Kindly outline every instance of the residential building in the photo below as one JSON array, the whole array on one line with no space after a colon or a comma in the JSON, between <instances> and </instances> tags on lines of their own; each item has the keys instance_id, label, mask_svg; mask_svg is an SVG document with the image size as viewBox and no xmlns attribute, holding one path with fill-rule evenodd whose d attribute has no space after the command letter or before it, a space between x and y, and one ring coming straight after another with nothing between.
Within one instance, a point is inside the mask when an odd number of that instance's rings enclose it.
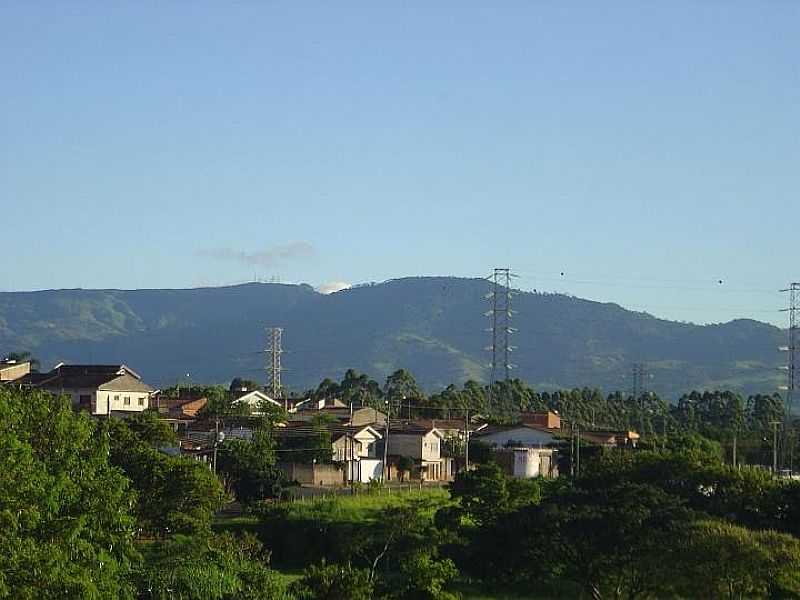
<instances>
[{"instance_id":1,"label":"residential building","mask_svg":"<svg viewBox=\"0 0 800 600\"><path fill-rule=\"evenodd\" d=\"M287 426L274 429L273 434L280 445L285 447L287 454L283 459L281 468L292 473L294 478L299 471L294 466L291 453L294 448L312 448L323 431L330 436L332 462L341 463L343 470L343 484L352 481L367 482L372 479L380 478L382 461L378 453L377 443L383 436L371 426L349 426L337 424L327 424L320 427L311 425L303 421L287 423Z\"/></svg>"},{"instance_id":2,"label":"residential building","mask_svg":"<svg viewBox=\"0 0 800 600\"><path fill-rule=\"evenodd\" d=\"M30 373L18 381L23 385L45 390L58 395L68 395L71 399L74 407L88 411L93 415L124 415L143 411L150 407L150 397L154 389L142 381L140 375L124 364L110 365L72 365L60 364L48 373Z\"/></svg>"},{"instance_id":3,"label":"residential building","mask_svg":"<svg viewBox=\"0 0 800 600\"><path fill-rule=\"evenodd\" d=\"M289 407L288 411L291 413L307 411L316 411L325 408L345 408L348 406L340 400L334 398L314 399L310 398L305 400L300 401Z\"/></svg>"},{"instance_id":4,"label":"residential building","mask_svg":"<svg viewBox=\"0 0 800 600\"><path fill-rule=\"evenodd\" d=\"M293 421L301 421L310 422L321 417L325 420L331 420L343 425L359 426L368 425L383 427L386 417L385 413L369 407L353 407L353 408L342 406L323 406L322 408L316 409L309 409L293 412L290 411L290 419Z\"/></svg>"},{"instance_id":5,"label":"residential building","mask_svg":"<svg viewBox=\"0 0 800 600\"><path fill-rule=\"evenodd\" d=\"M453 459L441 456L442 444L445 437L437 428L430 427L423 423L412 421L408 422L390 423L387 455L393 459L388 462L395 464L397 458L404 456L414 460L417 468L414 475L423 480L432 481L446 481L452 479L454 470ZM388 480L397 476L396 469L389 468L387 472ZM383 453L383 439L379 444L378 452Z\"/></svg>"},{"instance_id":6,"label":"residential building","mask_svg":"<svg viewBox=\"0 0 800 600\"><path fill-rule=\"evenodd\" d=\"M638 433L634 431L622 430L613 430L609 431L603 430L579 430L579 435L582 440L601 446L612 448L636 447L640 437Z\"/></svg>"}]
</instances>

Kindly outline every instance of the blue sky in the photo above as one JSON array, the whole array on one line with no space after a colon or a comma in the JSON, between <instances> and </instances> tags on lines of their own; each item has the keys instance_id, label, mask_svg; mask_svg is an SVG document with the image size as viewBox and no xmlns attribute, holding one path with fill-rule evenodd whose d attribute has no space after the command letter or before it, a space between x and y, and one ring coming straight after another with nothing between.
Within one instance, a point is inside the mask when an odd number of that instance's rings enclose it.
<instances>
[{"instance_id":1,"label":"blue sky","mask_svg":"<svg viewBox=\"0 0 800 600\"><path fill-rule=\"evenodd\" d=\"M78 3L5 1L0 7L0 209L5 257L0 274L0 290L72 287L186 287L276 277L288 282L364 282L411 275L485 276L495 266L512 266L520 275L519 286L611 301L673 319L718 323L741 315L782 324L780 288L800 275L797 202L800 194L800 5L796 2L458 2L358 3L246 2Z\"/></svg>"}]
</instances>

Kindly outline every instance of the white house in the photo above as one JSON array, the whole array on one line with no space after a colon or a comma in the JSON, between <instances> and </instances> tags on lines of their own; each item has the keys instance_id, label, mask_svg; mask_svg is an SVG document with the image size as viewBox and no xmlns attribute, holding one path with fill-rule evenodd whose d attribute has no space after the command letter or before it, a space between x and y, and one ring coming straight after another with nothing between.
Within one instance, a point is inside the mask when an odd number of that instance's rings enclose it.
<instances>
[{"instance_id":1,"label":"white house","mask_svg":"<svg viewBox=\"0 0 800 600\"><path fill-rule=\"evenodd\" d=\"M129 414L143 411L150 407L150 396L154 389L143 382L139 374L123 364L113 365L74 365L58 364L50 373L38 374L30 380L29 385L60 395L70 396L74 407L87 410L93 415Z\"/></svg>"}]
</instances>

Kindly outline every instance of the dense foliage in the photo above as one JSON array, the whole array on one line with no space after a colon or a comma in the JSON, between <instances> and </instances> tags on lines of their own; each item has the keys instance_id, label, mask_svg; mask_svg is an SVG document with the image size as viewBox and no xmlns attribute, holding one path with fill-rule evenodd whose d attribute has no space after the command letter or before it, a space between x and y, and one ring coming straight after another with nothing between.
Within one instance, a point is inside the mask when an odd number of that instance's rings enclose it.
<instances>
[{"instance_id":1,"label":"dense foliage","mask_svg":"<svg viewBox=\"0 0 800 600\"><path fill-rule=\"evenodd\" d=\"M106 428L83 415L76 415L67 400L36 392L23 395L0 387L0 598L28 599L51 598L132 598L134 591L129 579L138 555L134 546L135 518L131 509L136 497L127 479L108 462L109 441Z\"/></svg>"}]
</instances>

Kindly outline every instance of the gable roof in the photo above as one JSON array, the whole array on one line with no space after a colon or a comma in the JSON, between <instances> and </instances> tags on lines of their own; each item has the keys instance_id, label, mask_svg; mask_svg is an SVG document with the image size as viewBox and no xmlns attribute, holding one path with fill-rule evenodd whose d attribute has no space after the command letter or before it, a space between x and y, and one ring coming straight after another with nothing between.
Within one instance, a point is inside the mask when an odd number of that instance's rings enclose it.
<instances>
[{"instance_id":1,"label":"gable roof","mask_svg":"<svg viewBox=\"0 0 800 600\"><path fill-rule=\"evenodd\" d=\"M423 422L417 421L404 421L406 422L390 423L390 435L419 435L423 436L432 433L440 438L444 439L444 435L438 428L430 426Z\"/></svg>"},{"instance_id":2,"label":"gable roof","mask_svg":"<svg viewBox=\"0 0 800 600\"><path fill-rule=\"evenodd\" d=\"M141 377L136 372L124 365L70 365L60 364L47 374L32 374L20 383L44 388L50 390L77 389L95 389L107 391L125 391L149 393L155 390L141 381Z\"/></svg>"},{"instance_id":3,"label":"gable roof","mask_svg":"<svg viewBox=\"0 0 800 600\"><path fill-rule=\"evenodd\" d=\"M255 403L268 402L280 407L283 405L266 394L258 390L253 390L242 394L235 398L233 402L234 404L239 403L244 403L251 404Z\"/></svg>"},{"instance_id":4,"label":"gable roof","mask_svg":"<svg viewBox=\"0 0 800 600\"><path fill-rule=\"evenodd\" d=\"M332 443L345 436L354 437L366 431L376 438L381 440L382 436L380 432L368 425L362 426L347 426L336 424L327 424L320 427L316 427L305 422L289 422L286 427L281 427L273 429L273 436L277 439L299 439L319 436L321 432L326 432L330 434Z\"/></svg>"},{"instance_id":5,"label":"gable roof","mask_svg":"<svg viewBox=\"0 0 800 600\"><path fill-rule=\"evenodd\" d=\"M499 433L503 433L523 429L527 429L541 433L547 434L552 436L557 434L560 432L543 427L526 423L518 423L520 424L506 425L488 425L473 432L473 436L481 437Z\"/></svg>"}]
</instances>

